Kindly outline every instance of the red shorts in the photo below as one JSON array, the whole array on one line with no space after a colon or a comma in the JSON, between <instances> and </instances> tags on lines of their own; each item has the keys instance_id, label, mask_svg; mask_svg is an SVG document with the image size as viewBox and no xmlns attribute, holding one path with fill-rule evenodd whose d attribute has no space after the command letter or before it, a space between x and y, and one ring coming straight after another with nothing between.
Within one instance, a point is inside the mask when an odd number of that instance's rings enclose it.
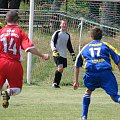
<instances>
[{"instance_id":1,"label":"red shorts","mask_svg":"<svg viewBox=\"0 0 120 120\"><path fill-rule=\"evenodd\" d=\"M4 86L3 85L6 80L7 79L9 83L11 89L12 88L22 88L23 74L23 69L21 63L21 62L9 60L4 58L0 58L0 86Z\"/></svg>"}]
</instances>

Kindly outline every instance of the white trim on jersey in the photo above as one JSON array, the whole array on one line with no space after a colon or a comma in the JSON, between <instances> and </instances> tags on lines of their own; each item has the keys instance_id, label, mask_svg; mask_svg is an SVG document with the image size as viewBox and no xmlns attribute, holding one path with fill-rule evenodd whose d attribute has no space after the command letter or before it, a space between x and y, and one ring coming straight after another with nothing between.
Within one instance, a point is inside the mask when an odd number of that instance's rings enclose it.
<instances>
[{"instance_id":1,"label":"white trim on jersey","mask_svg":"<svg viewBox=\"0 0 120 120\"><path fill-rule=\"evenodd\" d=\"M34 46L30 47L29 46L26 50L25 48L25 52L26 52L31 49L36 47Z\"/></svg>"}]
</instances>

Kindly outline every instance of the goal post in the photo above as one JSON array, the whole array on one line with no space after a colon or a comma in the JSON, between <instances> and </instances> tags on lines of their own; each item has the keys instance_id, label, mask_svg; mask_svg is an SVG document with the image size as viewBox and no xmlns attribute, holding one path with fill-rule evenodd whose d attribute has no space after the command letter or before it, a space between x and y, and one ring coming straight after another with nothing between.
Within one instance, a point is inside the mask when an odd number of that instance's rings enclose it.
<instances>
[{"instance_id":1,"label":"goal post","mask_svg":"<svg viewBox=\"0 0 120 120\"><path fill-rule=\"evenodd\" d=\"M33 36L33 25L34 11L34 0L30 0L30 10L29 23L29 38L32 42ZM27 83L30 84L31 74L31 70L32 58L32 54L28 52L27 63Z\"/></svg>"},{"instance_id":2,"label":"goal post","mask_svg":"<svg viewBox=\"0 0 120 120\"><path fill-rule=\"evenodd\" d=\"M69 32L71 36L71 40L76 53L77 54L83 46L91 40L90 37L90 31L93 26L100 26L105 34L103 40L109 42L114 46L120 50L120 21L120 13L119 11L120 7L120 2L116 0L96 0L96 2L93 0L77 0L73 5L73 0L67 2L67 15L66 12L66 3L64 2L62 3L61 8L59 11L55 10L51 10L51 7L53 3L48 0L47 1L49 2L39 2L39 0L30 0L30 5L29 26L29 36L30 40L34 40L38 47L41 47L41 50L44 51L48 45L48 41L45 40L50 40L51 38L52 33L57 29L59 29L59 24L60 20L65 19L68 21L68 32ZM48 83L52 81L53 77L53 72L54 72L53 68L48 72L42 70L47 63L42 64L42 61L39 62L39 59L35 58L29 53L28 52L27 65L27 83L30 84L38 84L44 81ZM64 73L63 79L65 79L63 83L68 83L72 81L67 79L69 78L64 78L64 76L66 76L71 73L71 63L72 62L68 61L68 68ZM52 66L52 62L50 62L49 65ZM34 14L34 18L33 20L33 16ZM107 15L106 13L107 10ZM34 33L33 31L34 28ZM40 44L43 43L42 45Z\"/></svg>"}]
</instances>

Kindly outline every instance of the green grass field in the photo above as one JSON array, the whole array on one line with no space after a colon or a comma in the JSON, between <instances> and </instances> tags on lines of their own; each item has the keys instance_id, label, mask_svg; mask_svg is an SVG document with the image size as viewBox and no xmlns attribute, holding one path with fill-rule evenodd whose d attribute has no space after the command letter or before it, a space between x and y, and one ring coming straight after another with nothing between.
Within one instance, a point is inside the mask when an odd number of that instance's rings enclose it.
<instances>
[{"instance_id":1,"label":"green grass field","mask_svg":"<svg viewBox=\"0 0 120 120\"><path fill-rule=\"evenodd\" d=\"M10 105L8 109L3 109L5 108L0 107L0 120L77 120L79 119L81 114L81 110L82 96L84 93L85 88L79 88L77 91L73 90L72 86L62 86L61 89L57 89L51 88L51 86L50 85L38 86L30 86L24 85L23 90L20 95L14 96L11 97L10 101ZM120 105L116 103L115 103L110 99L108 95L106 95L102 89L98 89L93 93L90 107L88 120L120 120ZM0 104L2 104L2 99L1 97Z\"/></svg>"},{"instance_id":2,"label":"green grass field","mask_svg":"<svg viewBox=\"0 0 120 120\"><path fill-rule=\"evenodd\" d=\"M53 64L52 54L50 50L50 40L51 36L49 35L46 36L42 34L39 34L38 37L34 37L34 41L38 46L41 51L49 53L51 57L50 61L46 62L38 58L34 57L33 58L32 74L32 78L31 82L32 86L24 86L21 94L17 96L11 98L10 104L10 108L6 110L4 110L1 106L1 116L4 117L4 120L57 120L77 120L79 119L81 115L82 97L84 93L85 89L83 86L82 78L84 71L82 68L81 70L79 79L82 86L82 88L80 88L76 91L73 90L72 86L69 85L72 84L73 78L73 64L71 67L70 55L68 55L68 66L64 71L61 82L61 89L55 89L51 88L51 84L53 80L54 76L55 68L54 62ZM100 89L98 89L93 93L90 107L89 112L88 120L120 120L120 105L116 103L113 102L108 95L106 95L104 91ZM120 83L119 81L120 77L118 69L116 68L114 72L119 83ZM77 49L77 41L73 42L73 44L76 51ZM25 60L23 65L25 71L26 64ZM24 83L26 80L26 75L24 75ZM77 34L72 34L72 37L75 38L74 36ZM33 84L35 85L37 86L33 86ZM7 112L8 114L5 113Z\"/></svg>"},{"instance_id":3,"label":"green grass field","mask_svg":"<svg viewBox=\"0 0 120 120\"><path fill-rule=\"evenodd\" d=\"M50 61L45 62L40 58L33 56L32 61L32 71L31 86L26 85L26 80L27 58L27 54L25 53L23 61L24 75L24 84L22 92L18 95L16 96L12 96L10 100L10 105L8 109L4 109L1 105L2 105L2 98L0 98L0 120L79 120L79 119L81 115L82 99L85 89L82 82L81 81L84 71L85 70L81 70L79 79L82 87L75 91L73 90L72 86L69 85L72 84L73 78L73 67L69 53L68 54L68 67L64 71L61 83L61 89L53 89L51 86L52 81L53 81L55 69L55 64L53 63L52 54L50 47L51 34L47 34L41 33L40 29L36 30L35 28L34 30L33 41L37 47L38 48L39 48L41 52L45 53L49 53L50 57L51 57ZM101 89L97 89L97 90L93 92L89 111L88 120L120 120L120 105L116 103L114 103L106 93ZM69 28L71 36L72 43L75 50L76 55L78 54L79 40L80 39L79 30L74 30L73 28ZM120 52L120 47L119 41L120 36L116 36L116 39L111 39L113 38L108 37L107 41L117 48ZM81 45L82 47L91 40L89 34L85 31L82 36ZM114 72L119 83L119 88L120 86L120 73L117 68L116 68ZM29 9L29 5L25 5L22 1L21 8L23 10ZM24 30L27 32L28 34L28 30ZM87 23L86 26L87 28Z\"/></svg>"}]
</instances>

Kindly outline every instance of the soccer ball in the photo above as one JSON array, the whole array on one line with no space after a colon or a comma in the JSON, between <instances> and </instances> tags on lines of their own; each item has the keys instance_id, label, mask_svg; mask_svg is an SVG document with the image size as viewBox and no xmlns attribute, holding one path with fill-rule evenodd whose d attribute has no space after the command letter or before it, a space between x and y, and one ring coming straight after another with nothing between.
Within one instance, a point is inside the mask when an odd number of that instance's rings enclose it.
<instances>
[{"instance_id":1,"label":"soccer ball","mask_svg":"<svg viewBox=\"0 0 120 120\"><path fill-rule=\"evenodd\" d=\"M2 87L2 91L3 89L4 91L8 89L9 88L9 84L7 79Z\"/></svg>"}]
</instances>

